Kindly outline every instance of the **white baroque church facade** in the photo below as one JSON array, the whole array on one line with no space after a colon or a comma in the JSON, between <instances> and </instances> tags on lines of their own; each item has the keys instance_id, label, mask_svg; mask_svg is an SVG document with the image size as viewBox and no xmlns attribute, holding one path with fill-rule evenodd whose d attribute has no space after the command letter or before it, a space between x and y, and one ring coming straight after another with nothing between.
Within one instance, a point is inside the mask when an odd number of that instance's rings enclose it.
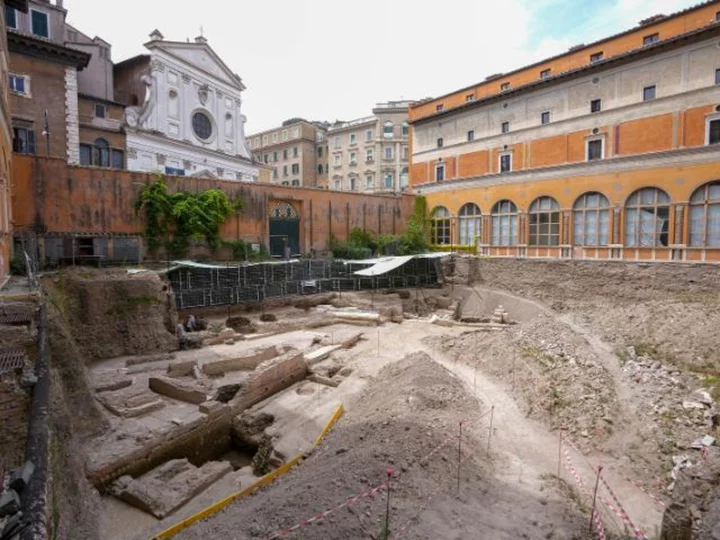
<instances>
[{"instance_id":1,"label":"white baroque church facade","mask_svg":"<svg viewBox=\"0 0 720 540\"><path fill-rule=\"evenodd\" d=\"M125 124L127 152L127 168L134 171L155 172L172 175L202 177L253 182L258 180L258 166L253 163L245 137L244 128L246 119L241 110L242 101L241 94L245 88L240 77L229 69L208 44L204 37L197 37L194 42L175 42L165 40L160 32L155 29L145 46L149 53L131 58L115 65L114 72L116 99L129 105L125 110Z\"/></svg>"}]
</instances>

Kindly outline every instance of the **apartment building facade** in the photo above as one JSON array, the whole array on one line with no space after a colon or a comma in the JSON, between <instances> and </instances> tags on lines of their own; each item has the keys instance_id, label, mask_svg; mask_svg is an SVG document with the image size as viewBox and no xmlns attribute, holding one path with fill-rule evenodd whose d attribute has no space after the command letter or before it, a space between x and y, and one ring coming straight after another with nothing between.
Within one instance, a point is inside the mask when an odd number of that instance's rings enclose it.
<instances>
[{"instance_id":1,"label":"apartment building facade","mask_svg":"<svg viewBox=\"0 0 720 540\"><path fill-rule=\"evenodd\" d=\"M270 168L270 182L285 186L298 187L324 187L327 183L327 163L326 124L319 122L312 122L299 118L286 120L280 127L248 136L248 141L255 161L263 164Z\"/></svg>"},{"instance_id":2,"label":"apartment building facade","mask_svg":"<svg viewBox=\"0 0 720 540\"><path fill-rule=\"evenodd\" d=\"M576 47L566 53L410 107L412 147L411 183L415 192L427 196L434 245L468 245L489 256L648 260L720 261L720 49L720 1L710 1L669 16L652 17L635 28L588 45Z\"/></svg>"},{"instance_id":3,"label":"apartment building facade","mask_svg":"<svg viewBox=\"0 0 720 540\"><path fill-rule=\"evenodd\" d=\"M330 155L329 188L335 190L381 193L400 193L408 188L409 131L407 113L410 101L379 103L373 110L373 115L347 122L337 122L330 127L327 132Z\"/></svg>"},{"instance_id":4,"label":"apartment building facade","mask_svg":"<svg viewBox=\"0 0 720 540\"><path fill-rule=\"evenodd\" d=\"M12 119L9 102L9 85L5 85L0 93L0 285L2 285L9 274L12 240L11 179L12 165L13 134ZM15 17L19 13L25 15L28 11L28 0L0 0L0 80L9 82L9 53L6 33L8 16ZM11 23L15 22L11 19Z\"/></svg>"}]
</instances>

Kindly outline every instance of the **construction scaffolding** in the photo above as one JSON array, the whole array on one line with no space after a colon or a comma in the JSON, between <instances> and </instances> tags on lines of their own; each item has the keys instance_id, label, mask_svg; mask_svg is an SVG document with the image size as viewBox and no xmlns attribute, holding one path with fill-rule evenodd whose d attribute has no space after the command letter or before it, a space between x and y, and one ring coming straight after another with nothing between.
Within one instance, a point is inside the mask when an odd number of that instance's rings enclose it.
<instances>
[{"instance_id":1,"label":"construction scaffolding","mask_svg":"<svg viewBox=\"0 0 720 540\"><path fill-rule=\"evenodd\" d=\"M368 269L395 257L358 261L314 260L307 259L278 262L269 262L222 266L185 261L175 261L171 267L164 271L173 288L178 309L232 305L262 301L266 299L329 292L336 292L431 286L437 284L441 275L440 258L443 254L428 254L409 257L400 265L378 275L359 275L355 273Z\"/></svg>"}]
</instances>

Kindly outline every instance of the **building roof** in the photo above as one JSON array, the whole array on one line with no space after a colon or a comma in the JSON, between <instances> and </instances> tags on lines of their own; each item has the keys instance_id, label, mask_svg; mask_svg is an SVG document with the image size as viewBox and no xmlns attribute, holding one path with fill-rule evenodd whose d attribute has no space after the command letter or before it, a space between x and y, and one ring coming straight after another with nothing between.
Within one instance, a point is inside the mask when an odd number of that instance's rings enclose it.
<instances>
[{"instance_id":1,"label":"building roof","mask_svg":"<svg viewBox=\"0 0 720 540\"><path fill-rule=\"evenodd\" d=\"M137 64L149 62L151 57L149 54L141 54L124 60L120 62L114 64L113 68L115 72L116 71L129 68Z\"/></svg>"},{"instance_id":2,"label":"building roof","mask_svg":"<svg viewBox=\"0 0 720 540\"><path fill-rule=\"evenodd\" d=\"M80 70L84 69L90 61L91 55L86 52L64 46L50 40L12 30L8 30L7 34L8 48L11 53L16 53L48 60L65 65L73 66Z\"/></svg>"},{"instance_id":3,"label":"building roof","mask_svg":"<svg viewBox=\"0 0 720 540\"><path fill-rule=\"evenodd\" d=\"M689 41L694 42L720 35L720 22L714 22L704 27L660 41L652 45L626 52L549 77L545 79L540 79L511 89L503 92L494 94L412 120L408 123L416 125L436 120L462 111L500 101L504 101L510 98L542 87L549 86L574 78L628 63L639 59L655 55L678 47Z\"/></svg>"},{"instance_id":4,"label":"building roof","mask_svg":"<svg viewBox=\"0 0 720 540\"><path fill-rule=\"evenodd\" d=\"M12 8L16 9L26 14L28 10L28 0L5 0L5 5Z\"/></svg>"},{"instance_id":5,"label":"building roof","mask_svg":"<svg viewBox=\"0 0 720 540\"><path fill-rule=\"evenodd\" d=\"M720 3L720 0L708 0L669 15L657 15L641 21L640 25L587 44L582 44L572 47L567 51L518 68L505 73L499 73L487 77L482 81L441 95L436 97L411 104L410 109L423 105L429 102L433 102L465 92L472 90L488 82L497 80L502 77L508 77L553 61L578 52L584 50L596 49L600 45L635 32L645 26L650 27L657 24L707 7L711 5ZM442 115L442 113L424 115L421 119L434 118ZM450 110L456 110L462 107L455 107ZM502 92L503 97L509 92ZM421 122L420 117L414 122ZM625 56L624 54L618 56Z\"/></svg>"},{"instance_id":6,"label":"building roof","mask_svg":"<svg viewBox=\"0 0 720 540\"><path fill-rule=\"evenodd\" d=\"M108 99L95 96L88 94L78 92L78 97L85 100L110 105L118 106L123 108L126 107L126 104Z\"/></svg>"}]
</instances>

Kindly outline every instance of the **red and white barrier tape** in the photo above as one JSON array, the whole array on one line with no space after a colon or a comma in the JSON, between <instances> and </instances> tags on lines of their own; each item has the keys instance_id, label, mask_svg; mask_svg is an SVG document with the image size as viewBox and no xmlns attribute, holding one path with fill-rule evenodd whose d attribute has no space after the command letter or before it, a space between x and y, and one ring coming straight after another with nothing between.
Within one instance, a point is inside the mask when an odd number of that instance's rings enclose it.
<instances>
[{"instance_id":1,"label":"red and white barrier tape","mask_svg":"<svg viewBox=\"0 0 720 540\"><path fill-rule=\"evenodd\" d=\"M284 537L298 529L302 528L323 519L333 512L353 504L359 500L366 497L372 496L380 492L388 486L392 486L393 482L389 480L382 484L355 496L349 498L339 504L313 516L289 528L283 529L265 537L265 540L271 540Z\"/></svg>"},{"instance_id":2,"label":"red and white barrier tape","mask_svg":"<svg viewBox=\"0 0 720 540\"><path fill-rule=\"evenodd\" d=\"M614 502L616 507L607 501L600 495L599 496L605 505L632 529L634 535L641 540L646 539L645 533L634 524L616 496L604 478L600 474L600 480L603 485Z\"/></svg>"},{"instance_id":3,"label":"red and white barrier tape","mask_svg":"<svg viewBox=\"0 0 720 540\"><path fill-rule=\"evenodd\" d=\"M598 512L593 510L593 522L595 526L596 532L599 540L605 540L606 538L604 527Z\"/></svg>"}]
</instances>

